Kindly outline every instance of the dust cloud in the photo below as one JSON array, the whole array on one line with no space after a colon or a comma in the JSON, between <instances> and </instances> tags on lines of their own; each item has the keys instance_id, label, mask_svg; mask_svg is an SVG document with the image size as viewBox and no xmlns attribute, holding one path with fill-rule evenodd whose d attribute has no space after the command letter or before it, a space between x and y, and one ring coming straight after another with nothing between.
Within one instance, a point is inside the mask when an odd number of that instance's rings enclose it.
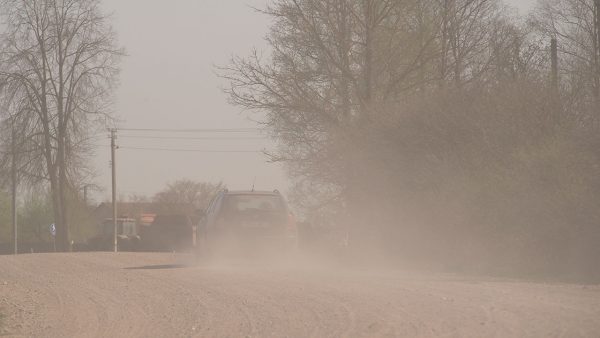
<instances>
[{"instance_id":1,"label":"dust cloud","mask_svg":"<svg viewBox=\"0 0 600 338\"><path fill-rule=\"evenodd\" d=\"M0 336L55 337L285 336L502 337L600 337L600 0L503 1L499 0L251 0L248 5L230 1L0 0Z\"/></svg>"}]
</instances>

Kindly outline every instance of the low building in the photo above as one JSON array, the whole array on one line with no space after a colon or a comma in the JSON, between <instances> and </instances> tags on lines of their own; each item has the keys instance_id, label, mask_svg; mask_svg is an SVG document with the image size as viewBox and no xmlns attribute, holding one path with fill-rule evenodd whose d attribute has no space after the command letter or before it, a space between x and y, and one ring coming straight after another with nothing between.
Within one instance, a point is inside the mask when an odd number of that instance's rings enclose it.
<instances>
[{"instance_id":1,"label":"low building","mask_svg":"<svg viewBox=\"0 0 600 338\"><path fill-rule=\"evenodd\" d=\"M138 229L138 233L142 233L142 228L151 225L156 215L163 214L174 214L185 215L190 217L194 216L196 210L192 204L171 204L148 202L119 202L117 205L117 212L118 218L128 218L135 219ZM100 228L102 224L106 219L112 219L113 214L112 209L112 203L108 202L101 203L94 211L93 216Z\"/></svg>"}]
</instances>

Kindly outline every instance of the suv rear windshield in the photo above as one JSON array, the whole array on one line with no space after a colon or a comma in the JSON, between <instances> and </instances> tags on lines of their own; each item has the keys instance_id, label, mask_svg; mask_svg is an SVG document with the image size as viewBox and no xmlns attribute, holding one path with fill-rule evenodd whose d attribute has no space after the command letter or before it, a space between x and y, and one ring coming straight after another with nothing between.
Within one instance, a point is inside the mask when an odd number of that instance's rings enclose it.
<instances>
[{"instance_id":1,"label":"suv rear windshield","mask_svg":"<svg viewBox=\"0 0 600 338\"><path fill-rule=\"evenodd\" d=\"M285 206L281 197L277 195L245 194L237 194L235 195L226 195L224 201L222 212L227 215L231 215L255 212L264 212L285 213Z\"/></svg>"}]
</instances>

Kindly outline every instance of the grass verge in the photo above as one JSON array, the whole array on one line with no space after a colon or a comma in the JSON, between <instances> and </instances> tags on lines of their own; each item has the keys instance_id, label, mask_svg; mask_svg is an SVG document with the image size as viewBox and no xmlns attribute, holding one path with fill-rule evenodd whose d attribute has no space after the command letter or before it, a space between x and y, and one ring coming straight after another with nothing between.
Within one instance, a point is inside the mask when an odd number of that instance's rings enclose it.
<instances>
[{"instance_id":1,"label":"grass verge","mask_svg":"<svg viewBox=\"0 0 600 338\"><path fill-rule=\"evenodd\" d=\"M4 309L0 308L0 336L7 334L4 324L5 324L5 321L6 315L4 315L2 311Z\"/></svg>"}]
</instances>

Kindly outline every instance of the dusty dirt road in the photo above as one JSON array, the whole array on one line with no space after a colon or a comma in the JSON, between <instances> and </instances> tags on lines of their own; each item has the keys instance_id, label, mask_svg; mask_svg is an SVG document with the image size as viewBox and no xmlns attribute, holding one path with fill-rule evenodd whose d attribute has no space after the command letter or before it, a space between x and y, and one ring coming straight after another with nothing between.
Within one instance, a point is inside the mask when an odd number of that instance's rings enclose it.
<instances>
[{"instance_id":1,"label":"dusty dirt road","mask_svg":"<svg viewBox=\"0 0 600 338\"><path fill-rule=\"evenodd\" d=\"M355 336L428 337L600 337L600 287L471 279L451 276L351 269L334 269L330 267L269 265L252 262L235 262L189 266L184 264L189 258L184 255L127 253L84 253L10 256L0 257L0 335L46 337L177 337L200 336L351 337Z\"/></svg>"}]
</instances>

